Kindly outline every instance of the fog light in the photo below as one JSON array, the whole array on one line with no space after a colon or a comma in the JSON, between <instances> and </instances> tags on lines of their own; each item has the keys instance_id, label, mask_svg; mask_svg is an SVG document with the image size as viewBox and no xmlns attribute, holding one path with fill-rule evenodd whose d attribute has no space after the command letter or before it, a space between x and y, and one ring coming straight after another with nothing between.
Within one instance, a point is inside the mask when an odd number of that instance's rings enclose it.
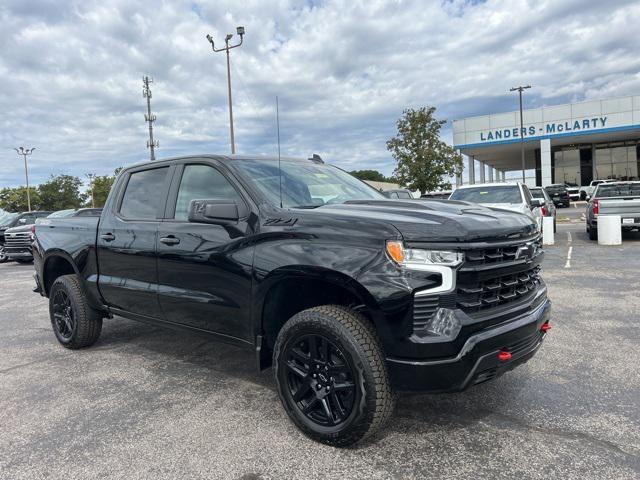
<instances>
[{"instance_id":1,"label":"fog light","mask_svg":"<svg viewBox=\"0 0 640 480\"><path fill-rule=\"evenodd\" d=\"M459 334L461 327L460 322L454 313L454 311L447 308L439 308L434 314L430 321L426 324L426 330L429 334L439 336L448 339L455 339Z\"/></svg>"}]
</instances>

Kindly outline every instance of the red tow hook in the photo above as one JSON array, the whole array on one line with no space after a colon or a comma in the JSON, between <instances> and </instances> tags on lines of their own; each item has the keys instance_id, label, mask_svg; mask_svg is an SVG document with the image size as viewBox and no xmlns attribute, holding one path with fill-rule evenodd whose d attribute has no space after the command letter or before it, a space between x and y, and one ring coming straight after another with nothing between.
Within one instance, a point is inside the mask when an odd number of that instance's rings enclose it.
<instances>
[{"instance_id":1,"label":"red tow hook","mask_svg":"<svg viewBox=\"0 0 640 480\"><path fill-rule=\"evenodd\" d=\"M498 360L502 362L506 362L510 360L512 357L511 353L509 351L505 350L500 350L497 356Z\"/></svg>"},{"instance_id":2,"label":"red tow hook","mask_svg":"<svg viewBox=\"0 0 640 480\"><path fill-rule=\"evenodd\" d=\"M542 333L546 333L547 332L551 329L551 324L550 326L549 322L545 322L541 327L540 330Z\"/></svg>"}]
</instances>

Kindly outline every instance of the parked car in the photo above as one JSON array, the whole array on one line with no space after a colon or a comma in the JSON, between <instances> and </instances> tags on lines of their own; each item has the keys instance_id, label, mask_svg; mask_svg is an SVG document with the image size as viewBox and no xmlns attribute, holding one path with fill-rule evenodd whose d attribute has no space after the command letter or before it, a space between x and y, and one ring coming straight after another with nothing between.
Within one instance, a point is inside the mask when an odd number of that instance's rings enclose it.
<instances>
[{"instance_id":1,"label":"parked car","mask_svg":"<svg viewBox=\"0 0 640 480\"><path fill-rule=\"evenodd\" d=\"M383 195L387 198L396 199L414 199L413 194L409 190L403 189L394 189L392 190L387 190L381 191L382 195Z\"/></svg>"},{"instance_id":2,"label":"parked car","mask_svg":"<svg viewBox=\"0 0 640 480\"><path fill-rule=\"evenodd\" d=\"M596 186L602 183L610 182L614 182L616 180L604 179L600 180L592 180L588 186L581 186L579 190L580 196L580 200L587 200L591 197Z\"/></svg>"},{"instance_id":3,"label":"parked car","mask_svg":"<svg viewBox=\"0 0 640 480\"><path fill-rule=\"evenodd\" d=\"M553 184L544 188L549 195L554 203L558 207L562 207L569 208L571 200L567 187L563 184Z\"/></svg>"},{"instance_id":4,"label":"parked car","mask_svg":"<svg viewBox=\"0 0 640 480\"><path fill-rule=\"evenodd\" d=\"M92 345L100 335L103 319L115 315L204 334L254 351L259 368L273 367L278 394L289 417L308 437L335 446L349 446L373 434L392 416L395 390L459 391L491 379L532 358L549 328L550 304L539 270L543 258L538 227L531 217L509 211L450 201L414 202L391 200L342 170L325 164L319 159L300 160L265 158L208 155L147 162L127 168L117 177L100 218L51 218L36 226L34 249L37 291L49 298L51 321L55 337L64 347L75 349Z\"/></svg>"},{"instance_id":5,"label":"parked car","mask_svg":"<svg viewBox=\"0 0 640 480\"><path fill-rule=\"evenodd\" d=\"M448 199L450 196L452 192L451 190L442 190L444 191L439 191L427 192L423 194L421 194L420 198L435 199Z\"/></svg>"},{"instance_id":6,"label":"parked car","mask_svg":"<svg viewBox=\"0 0 640 480\"><path fill-rule=\"evenodd\" d=\"M6 240L5 235L7 230L14 227L34 224L36 219L44 217L52 212L46 211L31 211L33 212L13 213L0 213L0 263L4 263L8 260L5 249L5 242Z\"/></svg>"},{"instance_id":7,"label":"parked car","mask_svg":"<svg viewBox=\"0 0 640 480\"><path fill-rule=\"evenodd\" d=\"M574 184L566 183L565 185L571 201L576 201L580 200L580 193L578 185Z\"/></svg>"},{"instance_id":8,"label":"parked car","mask_svg":"<svg viewBox=\"0 0 640 480\"><path fill-rule=\"evenodd\" d=\"M94 216L100 217L103 208L79 208L77 209L70 209L60 210L52 213L45 218L81 217ZM41 223L37 221L36 223Z\"/></svg>"},{"instance_id":9,"label":"parked car","mask_svg":"<svg viewBox=\"0 0 640 480\"><path fill-rule=\"evenodd\" d=\"M586 208L586 230L588 235L591 240L597 240L598 236L597 227L597 223L599 215L620 215L621 219L621 229L628 230L640 229L640 181L633 181L631 182L612 182L602 183L596 186L595 190Z\"/></svg>"},{"instance_id":10,"label":"parked car","mask_svg":"<svg viewBox=\"0 0 640 480\"><path fill-rule=\"evenodd\" d=\"M557 229L556 226L556 208L554 203L550 197L545 189L541 187L531 187L529 189L533 198L538 199L543 199L545 204L541 208L541 212L543 217L553 217L553 229L555 234Z\"/></svg>"},{"instance_id":11,"label":"parked car","mask_svg":"<svg viewBox=\"0 0 640 480\"><path fill-rule=\"evenodd\" d=\"M541 199L533 199L533 198L527 186L521 183L488 183L479 185L469 185L461 186L454 190L449 198L451 200L465 201L490 207L510 210L524 214L535 220L540 229L542 225L542 207L545 202Z\"/></svg>"}]
</instances>

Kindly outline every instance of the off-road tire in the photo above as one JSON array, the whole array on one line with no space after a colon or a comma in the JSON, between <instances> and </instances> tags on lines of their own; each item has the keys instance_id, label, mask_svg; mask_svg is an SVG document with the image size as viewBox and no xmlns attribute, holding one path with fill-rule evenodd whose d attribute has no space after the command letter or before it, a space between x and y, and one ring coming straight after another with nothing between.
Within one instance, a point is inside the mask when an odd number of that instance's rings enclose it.
<instances>
[{"instance_id":1,"label":"off-road tire","mask_svg":"<svg viewBox=\"0 0 640 480\"><path fill-rule=\"evenodd\" d=\"M79 281L76 275L71 274L62 276L56 279L51 288L49 294L49 305L50 317L54 333L60 344L69 349L78 349L93 345L98 339L101 333L103 316L100 312L93 309L88 305L85 294ZM67 296L69 300L71 310L75 321L70 336L66 337L58 330L54 316L55 303L57 292L61 292Z\"/></svg>"},{"instance_id":2,"label":"off-road tire","mask_svg":"<svg viewBox=\"0 0 640 480\"><path fill-rule=\"evenodd\" d=\"M295 425L306 435L316 441L336 447L348 447L372 436L382 428L392 415L395 405L395 396L391 386L380 341L371 322L361 314L342 306L334 305L326 305L305 310L293 316L282 328L277 338L273 355L274 373L279 395L285 410ZM324 427L310 420L296 403L289 389L287 378L288 370L283 355L302 338L311 335L319 335L327 339L340 349L340 353L351 361L356 394L360 398L354 404L348 418L338 425L331 427Z\"/></svg>"}]
</instances>

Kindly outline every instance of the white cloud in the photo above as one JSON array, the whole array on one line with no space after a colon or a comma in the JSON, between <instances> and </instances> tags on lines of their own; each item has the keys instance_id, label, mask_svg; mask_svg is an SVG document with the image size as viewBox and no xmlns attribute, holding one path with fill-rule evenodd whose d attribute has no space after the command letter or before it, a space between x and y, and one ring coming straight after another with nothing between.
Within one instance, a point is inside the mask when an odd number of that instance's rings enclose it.
<instances>
[{"instance_id":1,"label":"white cloud","mask_svg":"<svg viewBox=\"0 0 640 480\"><path fill-rule=\"evenodd\" d=\"M525 81L535 87L527 93L528 106L640 92L640 40L637 33L638 2L492 0L487 2L459 1L245 1L81 1L73 2L5 0L0 7L0 140L0 187L22 183L22 165L12 148L21 145L38 147L30 161L31 178L37 183L53 173L108 173L116 167L148 158L141 81L143 73L154 76L152 107L158 118L155 134L161 145L158 156L205 152L229 152L225 55L212 53L204 35L210 32L218 43L239 24L246 26L245 44L231 53L237 149L243 153L275 154L275 95L280 97L283 153L302 157L314 152L345 168L378 168L390 174L394 166L384 144L395 132L395 122L404 108L435 104L442 119L513 109L516 101L508 88Z\"/></svg>"}]
</instances>

